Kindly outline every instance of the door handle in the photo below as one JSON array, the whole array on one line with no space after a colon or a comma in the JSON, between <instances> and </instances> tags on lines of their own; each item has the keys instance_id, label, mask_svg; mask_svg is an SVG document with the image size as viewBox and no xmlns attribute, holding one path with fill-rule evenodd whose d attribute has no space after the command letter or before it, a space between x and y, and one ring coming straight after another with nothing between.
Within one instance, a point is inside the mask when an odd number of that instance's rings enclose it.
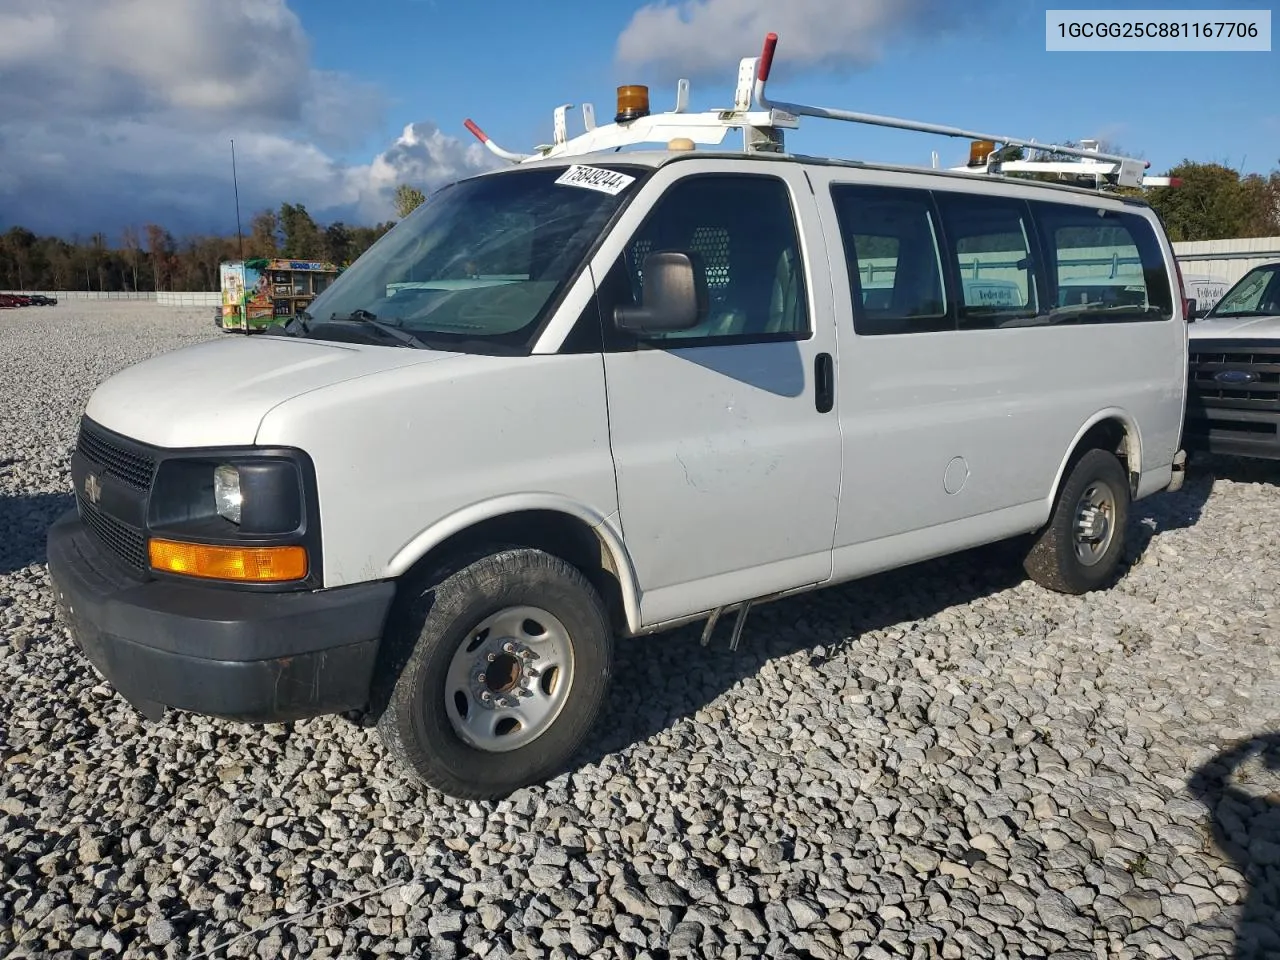
<instances>
[{"instance_id":1,"label":"door handle","mask_svg":"<svg viewBox=\"0 0 1280 960\"><path fill-rule=\"evenodd\" d=\"M823 352L816 355L814 368L815 382L815 405L818 413L828 413L834 406L834 369L832 356L828 353Z\"/></svg>"}]
</instances>

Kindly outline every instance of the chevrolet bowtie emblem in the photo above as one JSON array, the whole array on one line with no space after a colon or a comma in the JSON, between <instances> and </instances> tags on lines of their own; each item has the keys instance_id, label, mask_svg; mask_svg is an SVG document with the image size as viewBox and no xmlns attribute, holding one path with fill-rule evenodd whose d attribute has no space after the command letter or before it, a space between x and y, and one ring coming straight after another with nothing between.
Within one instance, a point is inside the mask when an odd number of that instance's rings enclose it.
<instances>
[{"instance_id":1,"label":"chevrolet bowtie emblem","mask_svg":"<svg viewBox=\"0 0 1280 960\"><path fill-rule=\"evenodd\" d=\"M94 474L91 473L86 476L84 483L84 491L90 502L96 506L99 503L102 491L102 487L99 478Z\"/></svg>"}]
</instances>

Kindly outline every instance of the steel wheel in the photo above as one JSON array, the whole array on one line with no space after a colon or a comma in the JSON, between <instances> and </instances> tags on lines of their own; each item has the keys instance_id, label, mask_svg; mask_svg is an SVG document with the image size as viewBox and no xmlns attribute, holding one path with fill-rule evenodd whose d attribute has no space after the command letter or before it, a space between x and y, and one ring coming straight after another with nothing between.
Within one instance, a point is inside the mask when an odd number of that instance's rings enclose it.
<instances>
[{"instance_id":1,"label":"steel wheel","mask_svg":"<svg viewBox=\"0 0 1280 960\"><path fill-rule=\"evenodd\" d=\"M1106 555L1115 533L1116 499L1109 485L1098 480L1088 486L1077 502L1075 513L1074 546L1076 556L1083 565L1093 567Z\"/></svg>"},{"instance_id":2,"label":"steel wheel","mask_svg":"<svg viewBox=\"0 0 1280 960\"><path fill-rule=\"evenodd\" d=\"M471 746L489 752L504 752L520 748L541 736L557 719L571 692L574 672L573 646L567 629L559 619L537 606L515 606L499 611L482 621L454 653L446 676L445 705L448 717L458 735Z\"/></svg>"}]
</instances>

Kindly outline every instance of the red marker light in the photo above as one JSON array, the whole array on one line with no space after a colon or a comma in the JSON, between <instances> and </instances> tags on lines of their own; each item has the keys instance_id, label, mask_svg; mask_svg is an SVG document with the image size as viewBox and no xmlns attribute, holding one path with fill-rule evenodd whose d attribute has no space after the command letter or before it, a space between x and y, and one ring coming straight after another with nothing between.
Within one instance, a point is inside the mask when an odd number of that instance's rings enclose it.
<instances>
[{"instance_id":1,"label":"red marker light","mask_svg":"<svg viewBox=\"0 0 1280 960\"><path fill-rule=\"evenodd\" d=\"M489 141L487 136L472 120L467 119L464 124L467 129L478 139L483 143Z\"/></svg>"},{"instance_id":2,"label":"red marker light","mask_svg":"<svg viewBox=\"0 0 1280 960\"><path fill-rule=\"evenodd\" d=\"M1174 188L1182 186L1183 180L1179 177L1170 177L1169 187Z\"/></svg>"},{"instance_id":3,"label":"red marker light","mask_svg":"<svg viewBox=\"0 0 1280 960\"><path fill-rule=\"evenodd\" d=\"M777 34L771 32L766 37L758 67L757 77L759 81L763 82L768 80L778 40Z\"/></svg>"}]
</instances>

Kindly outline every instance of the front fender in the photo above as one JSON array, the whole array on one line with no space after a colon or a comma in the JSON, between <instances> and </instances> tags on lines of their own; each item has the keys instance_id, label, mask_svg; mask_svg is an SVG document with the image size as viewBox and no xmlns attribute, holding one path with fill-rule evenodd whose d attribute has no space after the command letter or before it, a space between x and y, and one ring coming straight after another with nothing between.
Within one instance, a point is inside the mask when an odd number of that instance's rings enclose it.
<instances>
[{"instance_id":1,"label":"front fender","mask_svg":"<svg viewBox=\"0 0 1280 960\"><path fill-rule=\"evenodd\" d=\"M609 557L621 590L625 614L629 630L638 631L641 625L638 588L634 567L620 535L614 524L617 514L607 516L586 505L561 495L550 493L522 493L501 496L469 505L439 520L404 544L388 562L386 569L388 577L399 578L428 553L450 538L483 522L504 516L531 511L541 511L557 513L576 519L587 525L597 536Z\"/></svg>"}]
</instances>

